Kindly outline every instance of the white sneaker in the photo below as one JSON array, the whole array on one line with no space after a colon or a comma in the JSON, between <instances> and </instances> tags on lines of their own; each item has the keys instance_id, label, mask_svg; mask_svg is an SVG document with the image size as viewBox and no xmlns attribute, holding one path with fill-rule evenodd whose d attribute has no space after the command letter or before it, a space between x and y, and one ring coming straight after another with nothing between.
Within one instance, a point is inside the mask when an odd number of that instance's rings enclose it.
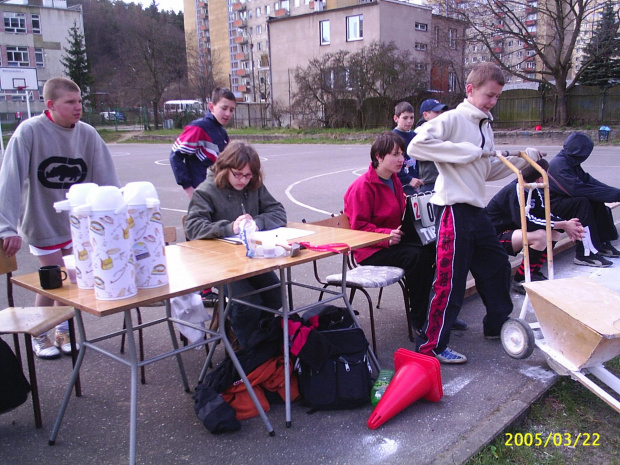
<instances>
[{"instance_id":1,"label":"white sneaker","mask_svg":"<svg viewBox=\"0 0 620 465\"><path fill-rule=\"evenodd\" d=\"M53 359L60 357L60 353L58 349L54 346L48 337L49 336L45 335L40 337L32 337L32 347L35 354L38 358L46 360Z\"/></svg>"},{"instance_id":2,"label":"white sneaker","mask_svg":"<svg viewBox=\"0 0 620 465\"><path fill-rule=\"evenodd\" d=\"M70 336L68 332L60 332L56 329L55 337L55 341L54 345L65 355L71 355L71 351ZM79 345L76 341L76 350L79 350Z\"/></svg>"}]
</instances>

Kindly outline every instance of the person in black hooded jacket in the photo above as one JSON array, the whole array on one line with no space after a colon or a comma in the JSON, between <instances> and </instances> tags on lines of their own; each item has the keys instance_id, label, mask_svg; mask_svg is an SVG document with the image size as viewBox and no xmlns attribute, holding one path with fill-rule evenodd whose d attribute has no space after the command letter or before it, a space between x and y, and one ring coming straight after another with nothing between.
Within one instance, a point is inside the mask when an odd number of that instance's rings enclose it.
<instances>
[{"instance_id":1,"label":"person in black hooded jacket","mask_svg":"<svg viewBox=\"0 0 620 465\"><path fill-rule=\"evenodd\" d=\"M620 201L620 189L604 184L585 172L581 165L591 155L594 145L592 141L587 135L580 132L572 132L565 141L562 150L550 162L548 172L550 180L551 208L554 213L563 218L569 218L578 217L584 225L583 215L574 211L576 204L571 200L575 197L584 197L588 199L595 221L589 224L590 233L592 244L596 250L592 254L586 255L582 242L577 242L576 256L574 260L575 264L599 267L606 267L613 263L605 257L620 257L620 252L610 243L619 237L610 210L605 206L605 202L615 202Z\"/></svg>"}]
</instances>

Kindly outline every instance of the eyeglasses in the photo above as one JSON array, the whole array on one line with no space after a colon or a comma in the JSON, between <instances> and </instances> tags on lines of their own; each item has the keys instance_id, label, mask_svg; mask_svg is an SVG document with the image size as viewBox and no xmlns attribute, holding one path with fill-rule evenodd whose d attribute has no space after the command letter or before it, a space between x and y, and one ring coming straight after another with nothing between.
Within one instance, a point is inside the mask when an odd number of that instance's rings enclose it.
<instances>
[{"instance_id":1,"label":"eyeglasses","mask_svg":"<svg viewBox=\"0 0 620 465\"><path fill-rule=\"evenodd\" d=\"M253 173L245 174L231 170L232 175L236 178L234 179L240 180L242 179L251 180L253 176Z\"/></svg>"}]
</instances>

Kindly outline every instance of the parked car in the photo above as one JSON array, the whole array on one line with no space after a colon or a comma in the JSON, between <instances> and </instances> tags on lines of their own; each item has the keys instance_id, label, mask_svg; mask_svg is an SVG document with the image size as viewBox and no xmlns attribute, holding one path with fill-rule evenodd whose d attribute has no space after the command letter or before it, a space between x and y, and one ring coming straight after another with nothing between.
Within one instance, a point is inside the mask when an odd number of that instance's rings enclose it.
<instances>
[{"instance_id":1,"label":"parked car","mask_svg":"<svg viewBox=\"0 0 620 465\"><path fill-rule=\"evenodd\" d=\"M109 111L105 112L100 112L100 117L102 121L124 121L124 116L122 113L114 111Z\"/></svg>"}]
</instances>

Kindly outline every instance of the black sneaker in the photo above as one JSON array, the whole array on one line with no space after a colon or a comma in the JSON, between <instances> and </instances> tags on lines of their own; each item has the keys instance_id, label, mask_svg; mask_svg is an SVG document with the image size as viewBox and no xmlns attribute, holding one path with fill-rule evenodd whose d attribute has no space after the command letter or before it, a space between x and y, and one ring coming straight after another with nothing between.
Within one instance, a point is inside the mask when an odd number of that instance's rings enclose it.
<instances>
[{"instance_id":1,"label":"black sneaker","mask_svg":"<svg viewBox=\"0 0 620 465\"><path fill-rule=\"evenodd\" d=\"M523 286L523 281L517 281L514 277L511 281L511 289L512 291L522 295L525 295L526 292Z\"/></svg>"},{"instance_id":2,"label":"black sneaker","mask_svg":"<svg viewBox=\"0 0 620 465\"><path fill-rule=\"evenodd\" d=\"M613 246L610 242L604 242L601 249L599 250L599 254L606 257L616 258L620 258L620 251L619 251L615 248Z\"/></svg>"},{"instance_id":3,"label":"black sneaker","mask_svg":"<svg viewBox=\"0 0 620 465\"><path fill-rule=\"evenodd\" d=\"M451 328L453 330L467 330L468 328L468 324L464 321L458 318L456 318Z\"/></svg>"},{"instance_id":4,"label":"black sneaker","mask_svg":"<svg viewBox=\"0 0 620 465\"><path fill-rule=\"evenodd\" d=\"M531 280L534 281L544 281L549 279L539 270L536 271L531 274Z\"/></svg>"},{"instance_id":5,"label":"black sneaker","mask_svg":"<svg viewBox=\"0 0 620 465\"><path fill-rule=\"evenodd\" d=\"M601 255L602 254L592 254L588 256L576 256L574 259L574 263L579 265L597 267L608 267L612 265L612 262Z\"/></svg>"}]
</instances>

